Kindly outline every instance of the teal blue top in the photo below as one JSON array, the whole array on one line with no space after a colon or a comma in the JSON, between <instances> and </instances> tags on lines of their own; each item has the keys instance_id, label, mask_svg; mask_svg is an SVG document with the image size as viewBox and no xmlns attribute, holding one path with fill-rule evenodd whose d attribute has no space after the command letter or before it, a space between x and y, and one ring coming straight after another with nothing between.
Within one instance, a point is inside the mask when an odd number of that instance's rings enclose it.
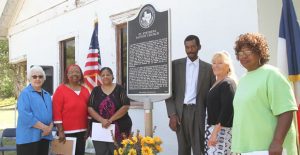
<instances>
[{"instance_id":1,"label":"teal blue top","mask_svg":"<svg viewBox=\"0 0 300 155\"><path fill-rule=\"evenodd\" d=\"M23 144L35 142L39 141L42 139L52 140L52 134L46 136L42 136L42 130L32 127L39 121L46 125L50 125L52 121L52 103L50 94L46 91L42 89L42 93L40 94L32 88L31 84L21 91L17 104L18 112L18 120L16 132L16 143L19 144Z\"/></svg>"}]
</instances>

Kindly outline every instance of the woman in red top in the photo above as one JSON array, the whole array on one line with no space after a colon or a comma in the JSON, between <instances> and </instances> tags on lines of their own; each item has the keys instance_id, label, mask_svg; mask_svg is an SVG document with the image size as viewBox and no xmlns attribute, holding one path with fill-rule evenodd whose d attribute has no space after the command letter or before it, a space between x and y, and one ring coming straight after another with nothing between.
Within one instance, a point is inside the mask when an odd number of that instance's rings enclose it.
<instances>
[{"instance_id":1,"label":"woman in red top","mask_svg":"<svg viewBox=\"0 0 300 155\"><path fill-rule=\"evenodd\" d=\"M86 135L88 120L88 113L87 108L89 96L89 91L82 85L83 81L83 75L81 70L78 65L73 64L68 67L64 76L64 80L62 84L57 88L53 96L53 119L58 129L59 142L64 142L66 137L77 137L75 155L84 155L85 151L85 147Z\"/></svg>"}]
</instances>

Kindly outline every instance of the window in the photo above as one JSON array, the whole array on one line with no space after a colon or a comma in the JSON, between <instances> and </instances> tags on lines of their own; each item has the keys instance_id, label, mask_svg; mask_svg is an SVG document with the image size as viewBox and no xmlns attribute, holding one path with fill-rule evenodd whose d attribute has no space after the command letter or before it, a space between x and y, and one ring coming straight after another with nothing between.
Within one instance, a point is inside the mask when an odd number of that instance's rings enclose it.
<instances>
[{"instance_id":1,"label":"window","mask_svg":"<svg viewBox=\"0 0 300 155\"><path fill-rule=\"evenodd\" d=\"M75 64L75 38L71 38L69 39L65 39L67 40L60 41L60 73L60 83L62 82L64 77L64 73L68 65L69 66L71 64Z\"/></svg>"},{"instance_id":2,"label":"window","mask_svg":"<svg viewBox=\"0 0 300 155\"><path fill-rule=\"evenodd\" d=\"M113 15L110 16L112 23L116 27L117 51L116 56L117 54L117 73L116 77L117 79L117 83L121 84L126 90L127 84L126 86L127 82L127 21L134 16L139 12L140 8L135 8L130 10Z\"/></svg>"},{"instance_id":3,"label":"window","mask_svg":"<svg viewBox=\"0 0 300 155\"><path fill-rule=\"evenodd\" d=\"M116 27L117 35L117 83L121 84L126 90L127 86L127 24L121 24Z\"/></svg>"},{"instance_id":4,"label":"window","mask_svg":"<svg viewBox=\"0 0 300 155\"><path fill-rule=\"evenodd\" d=\"M116 46L117 51L116 52L117 65L116 76L117 83L122 85L126 90L127 88L127 21L132 17L137 15L140 9L141 8L135 8L121 13L110 16L113 25L115 25L116 31L116 39L117 41ZM143 105L141 102L131 101L131 108L139 109L143 109Z\"/></svg>"}]
</instances>

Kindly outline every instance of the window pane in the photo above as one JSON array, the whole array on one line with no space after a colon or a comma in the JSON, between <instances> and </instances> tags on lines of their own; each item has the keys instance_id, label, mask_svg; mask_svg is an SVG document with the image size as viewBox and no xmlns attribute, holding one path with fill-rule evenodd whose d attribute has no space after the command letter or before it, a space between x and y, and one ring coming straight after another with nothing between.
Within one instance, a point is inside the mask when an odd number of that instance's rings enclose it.
<instances>
[{"instance_id":1,"label":"window pane","mask_svg":"<svg viewBox=\"0 0 300 155\"><path fill-rule=\"evenodd\" d=\"M71 39L64 40L60 42L60 83L62 82L64 77L64 73L68 65L76 63L75 62L75 38L69 38Z\"/></svg>"},{"instance_id":2,"label":"window pane","mask_svg":"<svg viewBox=\"0 0 300 155\"><path fill-rule=\"evenodd\" d=\"M125 89L127 88L127 27L125 27L121 29L121 58L122 74L121 76L122 80L122 84Z\"/></svg>"},{"instance_id":3,"label":"window pane","mask_svg":"<svg viewBox=\"0 0 300 155\"><path fill-rule=\"evenodd\" d=\"M69 40L65 42L65 51L64 49L65 53L65 68L71 64L74 64L75 62L75 40L73 39L71 40Z\"/></svg>"},{"instance_id":4,"label":"window pane","mask_svg":"<svg viewBox=\"0 0 300 155\"><path fill-rule=\"evenodd\" d=\"M127 24L121 24L116 27L117 46L117 71L116 75L117 79L117 83L121 84L126 90L127 76L126 77L127 73Z\"/></svg>"}]
</instances>

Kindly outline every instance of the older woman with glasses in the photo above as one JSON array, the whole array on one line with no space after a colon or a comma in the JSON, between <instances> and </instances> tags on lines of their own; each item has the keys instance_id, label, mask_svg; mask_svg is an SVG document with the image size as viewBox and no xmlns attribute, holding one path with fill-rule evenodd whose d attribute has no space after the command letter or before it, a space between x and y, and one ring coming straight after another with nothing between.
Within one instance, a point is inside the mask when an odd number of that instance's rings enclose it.
<instances>
[{"instance_id":1,"label":"older woman with glasses","mask_svg":"<svg viewBox=\"0 0 300 155\"><path fill-rule=\"evenodd\" d=\"M32 66L29 71L27 77L30 83L20 94L17 104L18 108L18 120L16 132L17 155L48 155L49 146L49 142L53 138L51 133L53 125L52 120L52 108L51 95L43 89L42 90L42 85L46 79L45 73L43 69L39 66Z\"/></svg>"},{"instance_id":2,"label":"older woman with glasses","mask_svg":"<svg viewBox=\"0 0 300 155\"><path fill-rule=\"evenodd\" d=\"M265 38L261 34L253 33L247 33L239 36L238 40L235 43L235 51L237 59L248 72L239 80L233 103L234 111L234 115L232 131L232 152L239 153L259 153L256 151L262 151L269 155L281 155L283 151L290 155L297 155L296 136L296 131L293 121L293 112L297 110L292 88L284 76L280 73L278 69L270 65L266 64L269 59L269 52L268 45Z\"/></svg>"},{"instance_id":3,"label":"older woman with glasses","mask_svg":"<svg viewBox=\"0 0 300 155\"><path fill-rule=\"evenodd\" d=\"M83 75L81 70L79 66L75 64L71 64L66 70L63 83L56 90L53 96L53 114L54 122L58 129L59 142L65 142L65 137L76 137L76 146L75 155L84 155L85 151L85 144L87 136L88 118L88 113L87 109L89 96L89 91L82 85L83 81Z\"/></svg>"}]
</instances>

